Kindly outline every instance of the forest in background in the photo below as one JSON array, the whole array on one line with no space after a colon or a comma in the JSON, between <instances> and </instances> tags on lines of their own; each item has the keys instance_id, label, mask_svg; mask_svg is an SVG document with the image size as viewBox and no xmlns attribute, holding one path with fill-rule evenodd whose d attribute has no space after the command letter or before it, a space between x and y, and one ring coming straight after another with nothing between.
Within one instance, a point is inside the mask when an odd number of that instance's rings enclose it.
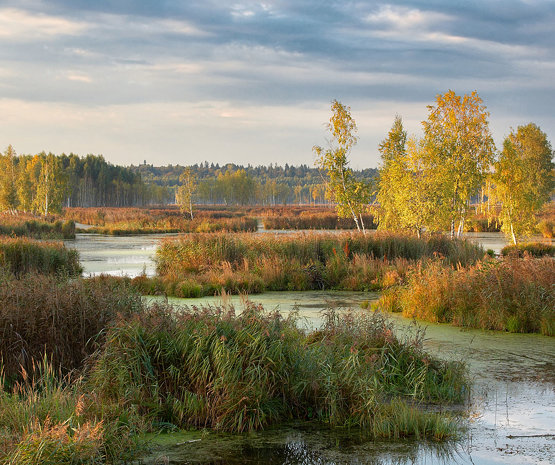
<instances>
[{"instance_id":1,"label":"forest in background","mask_svg":"<svg viewBox=\"0 0 555 465\"><path fill-rule=\"evenodd\" d=\"M171 204L175 202L176 190L180 183L179 178L186 167L181 165L156 166L145 164L127 167L114 165L106 161L102 155L87 155L83 157L73 154L56 155L44 152L34 155L17 155L11 144L0 156L0 210L31 212L44 215L59 212L65 207L127 207ZM201 204L246 205L323 204L328 202L325 196L325 184L319 170L305 165L284 167L275 165L253 167L231 164L222 165L205 162L188 166L196 182L194 201ZM371 168L356 172L360 177L369 181L376 177L378 170Z\"/></svg>"}]
</instances>

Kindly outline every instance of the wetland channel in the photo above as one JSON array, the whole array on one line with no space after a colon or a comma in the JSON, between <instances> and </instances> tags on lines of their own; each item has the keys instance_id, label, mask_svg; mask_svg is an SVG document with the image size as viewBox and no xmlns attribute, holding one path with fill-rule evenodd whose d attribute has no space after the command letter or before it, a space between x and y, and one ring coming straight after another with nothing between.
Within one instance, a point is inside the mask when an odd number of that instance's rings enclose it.
<instances>
[{"instance_id":1,"label":"wetland channel","mask_svg":"<svg viewBox=\"0 0 555 465\"><path fill-rule=\"evenodd\" d=\"M416 325L426 328L425 348L433 354L446 359L464 360L468 365L473 385L468 407L470 418L459 440L441 444L408 440L386 441L367 441L356 431L332 430L311 424L290 424L262 432L238 435L195 432L165 434L154 437L151 452L141 463L148 464L286 464L290 465L315 464L549 464L555 463L555 339L538 335L513 334L460 329L452 326L411 321L398 315L391 315L399 332L414 331ZM86 276L104 273L135 276L145 272L151 276L155 271L153 257L159 240L168 235L156 235L121 237L79 234L75 240L66 241L66 245L79 251ZM376 300L378 293L309 291L269 293L251 296L251 301L262 304L267 310L278 309L284 313L296 310L304 323L311 328L321 323L321 311L331 306L339 308L359 308L362 302ZM505 243L501 235L494 233L479 233L483 237L471 238L498 252ZM221 297L206 297L197 299L169 299L176 305L212 305L221 303ZM225 301L240 310L242 305L240 296L232 296Z\"/></svg>"}]
</instances>

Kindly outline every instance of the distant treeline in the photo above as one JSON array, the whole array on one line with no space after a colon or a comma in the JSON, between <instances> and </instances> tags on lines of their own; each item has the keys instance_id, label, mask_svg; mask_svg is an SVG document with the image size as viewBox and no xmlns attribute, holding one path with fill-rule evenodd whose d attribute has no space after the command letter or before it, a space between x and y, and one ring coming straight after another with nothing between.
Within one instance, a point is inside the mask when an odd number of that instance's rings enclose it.
<instances>
[{"instance_id":1,"label":"distant treeline","mask_svg":"<svg viewBox=\"0 0 555 465\"><path fill-rule=\"evenodd\" d=\"M173 196L165 187L150 183L144 183L139 172L126 167L116 166L106 162L103 156L88 155L82 158L74 154L58 155L42 152L35 155L17 155L10 145L0 157L0 210L32 212L45 215L59 211L64 207L91 207L116 206L121 207L168 203L173 200Z\"/></svg>"},{"instance_id":2,"label":"distant treeline","mask_svg":"<svg viewBox=\"0 0 555 465\"><path fill-rule=\"evenodd\" d=\"M175 193L185 166L180 165L156 166L144 164L126 167L114 165L106 161L103 156L93 155L79 156L71 153L58 155L42 152L35 155L18 155L10 145L0 156L0 211L22 211L43 214L58 212L65 207L125 207L168 204L175 202ZM231 164L222 165L205 162L189 166L196 183L193 202L203 204L248 205L322 204L327 203L324 181L318 169L306 165L294 166L246 166ZM363 179L370 180L377 176L377 169L366 169L356 173Z\"/></svg>"},{"instance_id":3,"label":"distant treeline","mask_svg":"<svg viewBox=\"0 0 555 465\"><path fill-rule=\"evenodd\" d=\"M321 172L316 168L312 168L306 165L294 166L287 165L279 166L271 164L267 166L246 166L229 163L225 165L210 163L206 162L189 166L197 184L194 199L196 203L235 205L274 205L297 204L324 204L328 202L325 196L325 184ZM131 170L140 174L142 179L147 182L169 187L173 192L179 184L179 178L186 166L172 165L158 167L148 164L143 164L138 166L131 165ZM377 177L378 169L370 168L355 172L359 178L370 181Z\"/></svg>"}]
</instances>

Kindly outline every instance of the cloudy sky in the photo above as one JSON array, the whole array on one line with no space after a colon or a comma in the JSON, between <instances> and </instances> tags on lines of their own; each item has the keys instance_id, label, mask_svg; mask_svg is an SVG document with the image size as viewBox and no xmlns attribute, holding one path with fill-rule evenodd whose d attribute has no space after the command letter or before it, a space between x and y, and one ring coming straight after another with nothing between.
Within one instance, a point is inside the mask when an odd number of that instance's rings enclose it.
<instances>
[{"instance_id":1,"label":"cloudy sky","mask_svg":"<svg viewBox=\"0 0 555 465\"><path fill-rule=\"evenodd\" d=\"M166 0L0 0L0 141L3 149L11 143L19 154L46 151L102 154L113 163L189 164L204 161L261 164L313 164L312 145L325 145L325 123L329 118L332 98L350 106L359 128L360 141L352 153L352 165L358 168L378 166L379 158L377 147L388 131L396 113L401 115L409 132L417 134L436 95L451 89L462 95L476 89L488 107L492 131L498 146L510 128L532 121L540 125L552 142L555 135L555 1L547 0L392 1L268 0L262 1Z\"/></svg>"}]
</instances>

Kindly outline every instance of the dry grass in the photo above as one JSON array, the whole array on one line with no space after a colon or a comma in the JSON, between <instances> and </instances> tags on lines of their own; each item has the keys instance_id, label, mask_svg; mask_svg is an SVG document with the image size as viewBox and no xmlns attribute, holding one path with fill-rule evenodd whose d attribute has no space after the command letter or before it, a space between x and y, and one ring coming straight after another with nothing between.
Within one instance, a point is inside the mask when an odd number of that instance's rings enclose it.
<instances>
[{"instance_id":1,"label":"dry grass","mask_svg":"<svg viewBox=\"0 0 555 465\"><path fill-rule=\"evenodd\" d=\"M3 362L4 375L10 379L15 378L22 368L31 373L34 362L43 358L46 354L54 367L65 372L81 367L88 356L100 347L103 340L100 334L118 314L128 315L141 309L141 301L139 296L131 292L125 285L101 278L86 280L61 281L51 276L39 275L26 275L17 280L8 275L0 276L0 358Z\"/></svg>"},{"instance_id":2,"label":"dry grass","mask_svg":"<svg viewBox=\"0 0 555 465\"><path fill-rule=\"evenodd\" d=\"M514 332L533 332L551 336L555 335L555 261L551 258L534 259L530 257L520 258L514 256L499 260L488 260L467 268L453 269L437 262L429 266L417 269L411 277L407 286L386 292L380 301L379 306L390 311L402 311L405 316L418 318L430 321L451 323L455 325Z\"/></svg>"},{"instance_id":3,"label":"dry grass","mask_svg":"<svg viewBox=\"0 0 555 465\"><path fill-rule=\"evenodd\" d=\"M33 273L56 274L62 276L76 276L80 274L82 269L79 263L79 259L77 251L71 249L67 249L61 242L45 242L31 239L0 237L0 270L20 276L29 273Z\"/></svg>"}]
</instances>

